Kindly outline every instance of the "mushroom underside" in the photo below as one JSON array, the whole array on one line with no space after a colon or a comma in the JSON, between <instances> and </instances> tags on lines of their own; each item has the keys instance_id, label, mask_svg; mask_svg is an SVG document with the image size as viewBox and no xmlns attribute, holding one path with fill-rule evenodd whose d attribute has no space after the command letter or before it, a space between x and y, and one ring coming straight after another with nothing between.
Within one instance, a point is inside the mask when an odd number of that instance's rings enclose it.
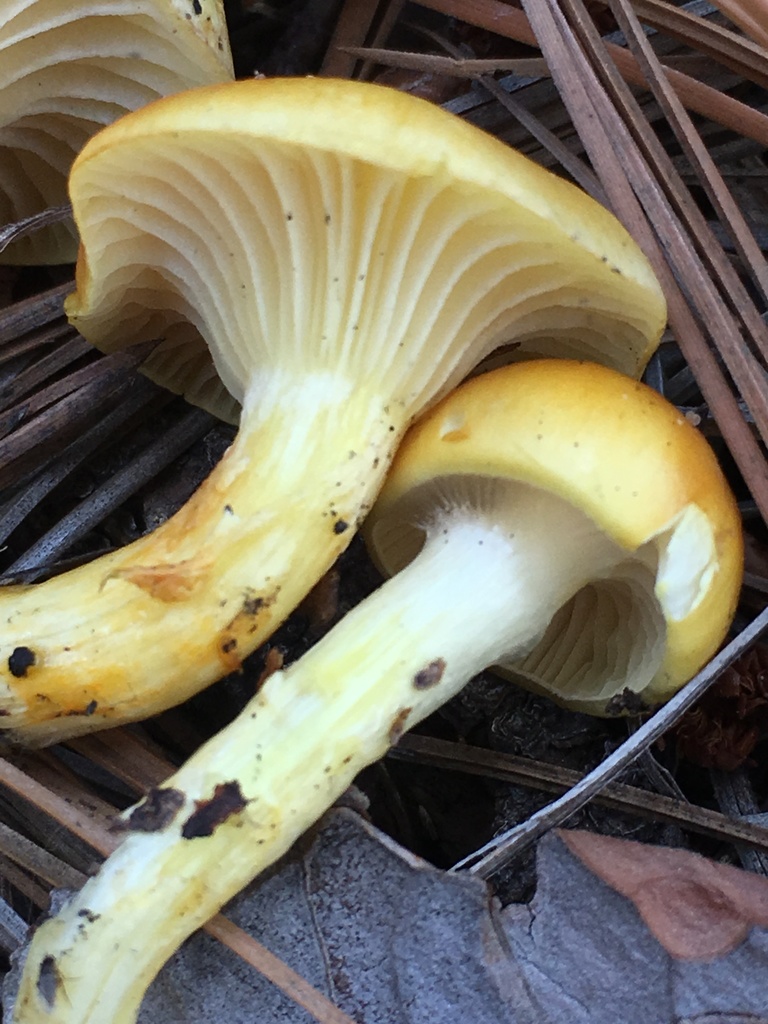
<instances>
[{"instance_id":1,"label":"mushroom underside","mask_svg":"<svg viewBox=\"0 0 768 1024\"><path fill-rule=\"evenodd\" d=\"M564 536L561 528L564 499L525 482L468 474L454 477L439 477L421 485L405 496L374 530L376 556L388 573L396 573L417 556L436 520L419 521L422 508L471 509L471 515L506 524L505 529L515 530L515 507L546 497L536 536L526 530L522 543L546 545L552 549L551 568L553 586L558 579L559 552L567 545L588 546L602 538L615 551L615 562L579 584L525 651L499 660L496 669L519 684L572 707L605 714L626 710L627 701L636 703L635 711L643 707L643 695L662 670L667 649L668 622L683 620L697 607L718 564L714 541L706 517L693 505L633 551L622 547L584 513L573 519L573 509L568 512L568 522L576 525ZM531 581L531 590L539 590L541 581Z\"/></svg>"},{"instance_id":2,"label":"mushroom underside","mask_svg":"<svg viewBox=\"0 0 768 1024\"><path fill-rule=\"evenodd\" d=\"M85 192L101 196L80 213L99 225L82 224L89 266L99 266L99 288L87 286L68 310L78 330L100 347L110 348L149 338L165 338L145 366L145 373L219 415L223 412L200 380L203 345L183 349L168 338L180 321L193 322L210 346L218 374L238 400L254 367L332 365L366 378L374 365L389 390L417 410L458 383L482 357L504 344L520 349L520 355L581 356L635 373L644 363L649 349L645 302L615 274L609 295L602 260L585 252L560 253L558 229L494 193L470 192L438 177L413 178L339 155L302 152L297 147L265 139L258 146L234 134L216 139L214 150L206 132L190 133L181 141L134 140L130 168L117 169L121 154L104 152L75 170L73 197Z\"/></svg>"},{"instance_id":3,"label":"mushroom underside","mask_svg":"<svg viewBox=\"0 0 768 1024\"><path fill-rule=\"evenodd\" d=\"M169 0L147 5L81 0L71 4L29 0L25 3L10 3L0 16L0 224L16 222L67 202L67 176L74 157L96 130L159 97L208 82L227 81L232 75L231 59L223 30L223 12L215 0L205 2L205 27L202 31ZM34 235L18 239L2 252L2 263L38 264L73 262L77 253L77 236L72 224L48 226Z\"/></svg>"}]
</instances>

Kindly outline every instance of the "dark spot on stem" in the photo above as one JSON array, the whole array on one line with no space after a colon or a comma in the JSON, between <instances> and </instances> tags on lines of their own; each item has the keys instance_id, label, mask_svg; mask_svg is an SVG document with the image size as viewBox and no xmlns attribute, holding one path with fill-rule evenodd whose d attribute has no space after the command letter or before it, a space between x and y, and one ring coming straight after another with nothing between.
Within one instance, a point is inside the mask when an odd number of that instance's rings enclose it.
<instances>
[{"instance_id":1,"label":"dark spot on stem","mask_svg":"<svg viewBox=\"0 0 768 1024\"><path fill-rule=\"evenodd\" d=\"M11 673L15 678L22 678L26 677L28 669L36 663L36 656L34 651L25 646L15 647L8 659L8 666Z\"/></svg>"},{"instance_id":2,"label":"dark spot on stem","mask_svg":"<svg viewBox=\"0 0 768 1024\"><path fill-rule=\"evenodd\" d=\"M407 707L399 711L391 723L388 734L388 739L391 746L395 746L405 731L407 720L412 709L413 708Z\"/></svg>"},{"instance_id":3,"label":"dark spot on stem","mask_svg":"<svg viewBox=\"0 0 768 1024\"><path fill-rule=\"evenodd\" d=\"M51 955L46 955L41 962L37 982L37 991L50 1010L54 1007L56 998L62 980L55 958Z\"/></svg>"},{"instance_id":4,"label":"dark spot on stem","mask_svg":"<svg viewBox=\"0 0 768 1024\"><path fill-rule=\"evenodd\" d=\"M250 596L245 598L240 614L253 616L257 614L264 604L264 600L259 597Z\"/></svg>"},{"instance_id":5,"label":"dark spot on stem","mask_svg":"<svg viewBox=\"0 0 768 1024\"><path fill-rule=\"evenodd\" d=\"M99 919L101 915L92 911L88 908L84 908L79 910L77 916L83 918L89 923L93 923Z\"/></svg>"},{"instance_id":6,"label":"dark spot on stem","mask_svg":"<svg viewBox=\"0 0 768 1024\"><path fill-rule=\"evenodd\" d=\"M69 710L60 712L59 715L62 717L83 716L88 717L94 714L98 707L98 702L94 699L89 702L86 706L82 708Z\"/></svg>"},{"instance_id":7,"label":"dark spot on stem","mask_svg":"<svg viewBox=\"0 0 768 1024\"><path fill-rule=\"evenodd\" d=\"M182 826L182 837L186 839L200 838L212 835L216 828L233 815L242 811L245 807L247 802L243 795L237 780L218 784L214 789L213 796L209 799L195 802L196 809Z\"/></svg>"},{"instance_id":8,"label":"dark spot on stem","mask_svg":"<svg viewBox=\"0 0 768 1024\"><path fill-rule=\"evenodd\" d=\"M334 533L338 535L344 533L349 527L348 522L342 519L338 519L334 524L333 529Z\"/></svg>"},{"instance_id":9,"label":"dark spot on stem","mask_svg":"<svg viewBox=\"0 0 768 1024\"><path fill-rule=\"evenodd\" d=\"M426 690L438 684L442 677L446 666L444 659L439 658L432 661L424 668L415 674L413 681L413 687L417 690Z\"/></svg>"},{"instance_id":10,"label":"dark spot on stem","mask_svg":"<svg viewBox=\"0 0 768 1024\"><path fill-rule=\"evenodd\" d=\"M241 658L238 652L238 647L241 642L248 643L248 638L258 631L261 625L259 615L262 610L269 607L276 597L279 589L278 587L273 594L266 598L257 595L249 590L244 593L240 609L224 628L217 639L217 649L225 668L229 672L239 671L241 667Z\"/></svg>"},{"instance_id":11,"label":"dark spot on stem","mask_svg":"<svg viewBox=\"0 0 768 1024\"><path fill-rule=\"evenodd\" d=\"M198 15L202 14L202 6L199 0L192 0L192 6L194 14Z\"/></svg>"},{"instance_id":12,"label":"dark spot on stem","mask_svg":"<svg viewBox=\"0 0 768 1024\"><path fill-rule=\"evenodd\" d=\"M149 833L160 831L170 824L173 820L185 801L183 793L176 789L155 787L149 790L144 801L132 810L127 819L118 822L113 828Z\"/></svg>"}]
</instances>

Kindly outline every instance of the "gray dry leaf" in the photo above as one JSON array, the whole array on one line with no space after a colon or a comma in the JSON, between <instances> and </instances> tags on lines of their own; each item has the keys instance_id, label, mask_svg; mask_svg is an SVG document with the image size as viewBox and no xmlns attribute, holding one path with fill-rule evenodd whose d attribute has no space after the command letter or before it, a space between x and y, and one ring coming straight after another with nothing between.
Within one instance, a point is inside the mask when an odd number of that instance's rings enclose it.
<instances>
[{"instance_id":1,"label":"gray dry leaf","mask_svg":"<svg viewBox=\"0 0 768 1024\"><path fill-rule=\"evenodd\" d=\"M322 991L359 1024L721 1024L768 1024L768 928L747 926L722 956L696 959L690 939L691 922L707 929L713 906L722 920L768 898L768 881L675 850L671 859L656 848L573 832L545 837L538 851L538 892L530 905L499 909L482 880L439 871L405 851L346 807L328 814L312 840L305 840L273 873L229 905L226 914ZM185 945L150 988L139 1024L308 1024L308 1014L212 938L200 933ZM657 882L665 895L664 914L653 923L664 945L648 930L632 901L615 890L628 890L632 899ZM689 959L675 958L666 950L675 939L675 920L680 921ZM690 885L680 885L680 901L673 880L695 880L695 899ZM607 882L595 876L585 864L593 863Z\"/></svg>"}]
</instances>

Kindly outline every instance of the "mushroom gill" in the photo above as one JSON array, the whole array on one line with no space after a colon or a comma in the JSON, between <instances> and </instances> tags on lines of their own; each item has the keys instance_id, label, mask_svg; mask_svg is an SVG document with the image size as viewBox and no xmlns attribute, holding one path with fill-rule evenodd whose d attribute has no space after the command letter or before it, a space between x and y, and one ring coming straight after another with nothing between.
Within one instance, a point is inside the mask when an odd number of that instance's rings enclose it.
<instances>
[{"instance_id":1,"label":"mushroom gill","mask_svg":"<svg viewBox=\"0 0 768 1024\"><path fill-rule=\"evenodd\" d=\"M231 79L233 72L221 0L203 0L193 3L171 0L144 3L133 0L77 0L65 4L57 0L4 0L0 17L0 225L20 221L67 202L66 179L74 157L96 131L126 113L170 93L200 85ZM77 237L70 221L51 225L12 243L0 255L0 262L26 264L71 262L76 258Z\"/></svg>"}]
</instances>

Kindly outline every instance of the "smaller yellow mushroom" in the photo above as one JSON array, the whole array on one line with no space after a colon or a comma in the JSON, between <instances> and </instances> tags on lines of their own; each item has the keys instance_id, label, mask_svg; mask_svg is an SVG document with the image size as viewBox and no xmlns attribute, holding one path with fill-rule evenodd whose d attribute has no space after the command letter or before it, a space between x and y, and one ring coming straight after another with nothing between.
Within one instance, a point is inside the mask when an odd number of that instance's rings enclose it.
<instances>
[{"instance_id":1,"label":"smaller yellow mushroom","mask_svg":"<svg viewBox=\"0 0 768 1024\"><path fill-rule=\"evenodd\" d=\"M386 568L402 568L295 664L272 675L235 721L196 753L175 775L124 816L130 835L68 906L38 929L31 944L13 1020L25 1024L130 1024L149 982L180 943L289 846L346 788L361 769L383 755L402 733L450 698L479 670L503 659L522 666L552 693L599 711L627 686L649 704L668 698L715 650L726 632L740 588L742 544L738 511L710 447L677 410L645 386L595 364L550 360L504 368L471 380L442 402L407 435L368 525L369 538ZM550 645L552 665L547 666L543 645Z\"/></svg>"},{"instance_id":2,"label":"smaller yellow mushroom","mask_svg":"<svg viewBox=\"0 0 768 1024\"><path fill-rule=\"evenodd\" d=\"M432 555L442 568L453 552L478 581L474 590L465 571L466 604L498 599L498 607L482 612L500 628L469 631L489 645L485 655L473 644L474 671L494 663L526 687L543 692L567 707L599 715L648 709L666 700L703 665L721 642L734 615L742 574L742 532L737 508L713 452L682 414L647 386L593 365L556 361L518 367L505 390L490 373L463 388L410 432L366 528L372 555L387 574L399 572L417 555L432 594L439 592L440 568L426 569ZM513 579L519 594L495 581Z\"/></svg>"},{"instance_id":3,"label":"smaller yellow mushroom","mask_svg":"<svg viewBox=\"0 0 768 1024\"><path fill-rule=\"evenodd\" d=\"M204 84L230 80L234 73L221 0L5 0L0 7L0 225L22 220L67 203L67 177L71 163L88 138L105 125L159 97ZM0 253L0 262L8 264L46 264L74 262L77 254L77 236L71 221L53 224L12 243Z\"/></svg>"}]
</instances>

